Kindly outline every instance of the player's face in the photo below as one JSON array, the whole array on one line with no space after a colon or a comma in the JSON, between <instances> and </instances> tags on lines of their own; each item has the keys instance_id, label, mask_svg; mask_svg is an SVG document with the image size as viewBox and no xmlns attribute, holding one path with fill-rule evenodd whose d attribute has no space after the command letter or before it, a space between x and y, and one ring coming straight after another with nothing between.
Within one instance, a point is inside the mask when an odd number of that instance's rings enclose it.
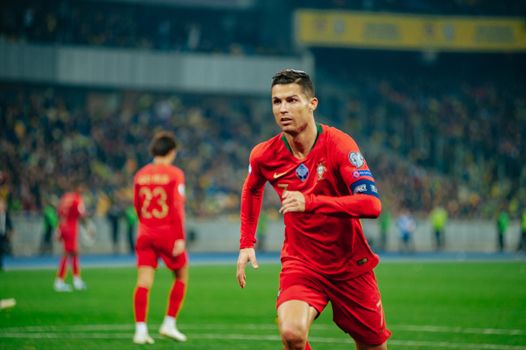
<instances>
[{"instance_id":1,"label":"player's face","mask_svg":"<svg viewBox=\"0 0 526 350\"><path fill-rule=\"evenodd\" d=\"M297 84L279 84L272 87L272 107L274 116L276 122L283 132L293 135L297 135L307 127L308 123L313 121L313 114L318 102L315 97L308 98L303 92L301 87Z\"/></svg>"}]
</instances>

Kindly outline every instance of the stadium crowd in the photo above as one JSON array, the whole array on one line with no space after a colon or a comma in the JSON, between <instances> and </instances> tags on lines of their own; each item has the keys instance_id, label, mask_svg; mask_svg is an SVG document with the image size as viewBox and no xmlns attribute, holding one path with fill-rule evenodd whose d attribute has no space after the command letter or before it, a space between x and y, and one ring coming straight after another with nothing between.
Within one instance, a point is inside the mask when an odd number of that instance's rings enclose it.
<instances>
[{"instance_id":1,"label":"stadium crowd","mask_svg":"<svg viewBox=\"0 0 526 350\"><path fill-rule=\"evenodd\" d=\"M3 186L11 191L11 205L14 209L33 211L41 209L43 198L63 191L69 178L81 179L91 188L91 207L103 212L109 210L102 199L119 197L119 201L129 201L131 177L137 168L150 160L145 156L149 138L157 128L174 129L182 146L178 163L187 173L188 210L191 216L205 216L238 212L240 188L245 176L249 150L257 142L273 135L277 130L273 123L268 98L261 97L209 96L104 90L97 91L75 88L5 85L1 87L1 169ZM340 91L342 97L335 103L320 90L320 121L340 127L353 135L360 143L376 178L386 206L394 208L402 206L418 214L426 215L436 205L445 206L452 217L492 217L505 202L511 215L517 215L526 198L524 190L526 155L525 150L526 130L526 94L520 87L461 82L453 89L439 80L422 85L416 80L406 81L402 77L387 79L368 76L347 81L347 89ZM271 206L278 199L268 195Z\"/></svg>"},{"instance_id":2,"label":"stadium crowd","mask_svg":"<svg viewBox=\"0 0 526 350\"><path fill-rule=\"evenodd\" d=\"M0 84L0 196L10 197L10 207L15 210L38 211L51 195L59 195L70 178L82 179L91 189L91 207L104 214L112 202L129 202L131 177L136 169L148 161L145 157L148 142L156 128L166 127L175 131L182 146L178 162L187 173L190 215L203 216L238 212L239 193L246 170L249 149L257 142L273 135L278 129L273 125L268 97L215 96L60 87L4 82ZM314 51L320 99L319 120L342 128L358 140L377 179L386 207L403 207L424 215L437 205L445 206L452 217L493 217L504 204L513 216L526 204L526 91L522 80L465 77L452 74L449 68L432 76L394 69L377 73L378 68L390 62L385 53L366 56L367 69L358 74L345 55L330 53L324 55ZM272 19L273 6L281 1L255 1L253 6L236 10L217 7L166 6L136 2L120 2L8 0L0 5L0 40L15 42L33 42L57 45L80 45L159 50L239 54L295 54L289 35L276 35L290 30L293 8L303 7L446 14L492 13L502 15L526 13L524 6L515 1L461 0L452 2L369 0L355 2L342 0L293 2L281 7L283 20L276 24ZM371 63L370 56L380 57L379 62ZM266 196L274 205L278 198Z\"/></svg>"},{"instance_id":3,"label":"stadium crowd","mask_svg":"<svg viewBox=\"0 0 526 350\"><path fill-rule=\"evenodd\" d=\"M147 50L194 52L223 53L242 55L249 54L279 54L290 53L290 38L283 39L269 34L275 30L276 24L269 22L265 14L269 7L264 2L261 6L237 9L195 5L195 7L166 5L147 2L103 2L56 0L43 2L34 0L18 1L10 0L0 6L0 39L12 42L31 42L53 44L127 48ZM288 28L290 22L288 16L282 25ZM286 11L291 11L287 6Z\"/></svg>"},{"instance_id":4,"label":"stadium crowd","mask_svg":"<svg viewBox=\"0 0 526 350\"><path fill-rule=\"evenodd\" d=\"M275 35L281 32L289 32L293 25L294 9L308 8L381 12L388 11L406 13L443 15L475 15L526 16L526 5L520 1L463 0L449 1L429 0L425 1L403 0L333 0L329 1L317 0L283 2L278 0L253 1L244 6L234 2L229 6L212 5L212 0L207 6L197 3L192 5L176 6L152 2L136 2L50 0L44 2L36 0L5 0L0 5L0 39L12 42L29 42L125 48L170 51L224 53L242 55L293 55L296 50L290 35ZM280 12L280 21L272 20L277 7Z\"/></svg>"}]
</instances>

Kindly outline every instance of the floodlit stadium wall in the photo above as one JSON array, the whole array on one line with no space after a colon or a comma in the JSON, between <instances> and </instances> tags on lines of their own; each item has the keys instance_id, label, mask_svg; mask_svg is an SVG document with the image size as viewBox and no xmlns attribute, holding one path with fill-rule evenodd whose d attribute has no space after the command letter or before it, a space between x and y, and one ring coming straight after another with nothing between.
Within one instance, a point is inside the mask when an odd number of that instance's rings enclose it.
<instances>
[{"instance_id":1,"label":"floodlit stadium wall","mask_svg":"<svg viewBox=\"0 0 526 350\"><path fill-rule=\"evenodd\" d=\"M294 68L314 72L314 60L307 55L300 57L235 56L218 54L178 53L165 53L143 50L39 45L0 42L0 80L37 82L57 84L134 89L171 90L188 92L232 94L268 94L272 74L284 68Z\"/></svg>"},{"instance_id":2,"label":"floodlit stadium wall","mask_svg":"<svg viewBox=\"0 0 526 350\"><path fill-rule=\"evenodd\" d=\"M239 220L225 217L202 220L188 219L187 224L187 231L195 231L195 241L189 243L190 250L197 252L234 252L238 250L239 240ZM445 251L456 252L496 252L496 226L491 220L453 220L446 226L445 235L446 242ZM14 256L28 256L37 255L43 232L42 218L38 215L20 215L14 217L14 225L17 233L13 238ZM95 220L96 232L96 238L93 246L88 246L80 239L81 254L106 254L112 252L112 247L109 222L105 219L99 218ZM429 221L417 221L417 228L414 238L416 250L420 252L433 251L433 234ZM269 221L265 245L266 251L279 251L283 240L283 225L281 221ZM379 240L378 220L361 220L364 230L374 249ZM519 227L518 222L512 222L505 239L507 251L515 251L519 238ZM396 227L392 226L388 235L387 251L395 252L399 250L399 236ZM120 249L122 253L127 252L125 227L121 223L120 236ZM61 245L55 240L53 252L58 255L61 251Z\"/></svg>"}]
</instances>

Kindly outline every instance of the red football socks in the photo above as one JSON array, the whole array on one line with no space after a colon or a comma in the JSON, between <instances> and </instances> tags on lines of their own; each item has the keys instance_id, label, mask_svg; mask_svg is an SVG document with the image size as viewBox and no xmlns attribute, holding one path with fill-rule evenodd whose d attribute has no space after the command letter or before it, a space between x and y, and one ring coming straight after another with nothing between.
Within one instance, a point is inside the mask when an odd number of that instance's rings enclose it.
<instances>
[{"instance_id":1,"label":"red football socks","mask_svg":"<svg viewBox=\"0 0 526 350\"><path fill-rule=\"evenodd\" d=\"M66 273L67 256L62 256L60 261L59 263L59 267L57 275L57 277L63 280L64 280Z\"/></svg>"},{"instance_id":2,"label":"red football socks","mask_svg":"<svg viewBox=\"0 0 526 350\"><path fill-rule=\"evenodd\" d=\"M134 304L135 322L145 322L146 318L148 302L148 297L149 289L142 287L136 287L134 295Z\"/></svg>"},{"instance_id":3,"label":"red football socks","mask_svg":"<svg viewBox=\"0 0 526 350\"><path fill-rule=\"evenodd\" d=\"M176 318L179 311L182 305L184 298L186 290L186 286L184 282L178 280L173 283L173 285L169 295L168 307L167 312L167 316L170 316Z\"/></svg>"},{"instance_id":4,"label":"red football socks","mask_svg":"<svg viewBox=\"0 0 526 350\"><path fill-rule=\"evenodd\" d=\"M73 276L80 276L80 270L79 259L78 255L74 255L71 257L72 261Z\"/></svg>"}]
</instances>

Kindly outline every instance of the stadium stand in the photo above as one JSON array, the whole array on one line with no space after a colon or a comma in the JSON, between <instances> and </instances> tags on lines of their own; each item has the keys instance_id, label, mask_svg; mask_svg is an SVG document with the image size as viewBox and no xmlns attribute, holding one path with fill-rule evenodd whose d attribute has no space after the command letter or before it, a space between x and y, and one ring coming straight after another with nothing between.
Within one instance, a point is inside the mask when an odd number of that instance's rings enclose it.
<instances>
[{"instance_id":1,"label":"stadium stand","mask_svg":"<svg viewBox=\"0 0 526 350\"><path fill-rule=\"evenodd\" d=\"M526 98L524 53L461 54L449 53L428 59L420 52L399 53L383 50L311 48L316 64L315 78L320 99L319 120L346 130L360 142L377 180L386 206L393 209L403 205L422 218L437 204L446 207L452 218L492 218L504 202L515 219L526 202ZM191 218L238 213L240 187L246 172L248 153L253 144L272 135L278 130L273 126L268 96L225 95L188 91L135 90L111 87L64 86L53 82L16 81L0 79L0 181L3 197L9 193L11 210L39 213L45 198L62 192L67 177L81 178L92 189L88 201L92 210L104 215L108 208L108 197L117 197L128 203L131 174L149 159L145 158L148 141L157 127L173 128L181 141L180 163L188 178L188 207ZM290 33L296 8L363 10L377 12L392 11L401 13L430 14L524 16L526 7L522 2L508 1L499 2L479 0L447 2L437 1L294 1L280 8L282 21L274 26L272 8L278 1L254 1L252 6L238 9L168 5L140 2L7 0L0 5L0 41L55 46L78 46L94 48L137 49L147 52L189 52L238 56L293 55L304 54L305 49L296 46ZM270 206L276 205L278 199L268 195Z\"/></svg>"}]
</instances>

